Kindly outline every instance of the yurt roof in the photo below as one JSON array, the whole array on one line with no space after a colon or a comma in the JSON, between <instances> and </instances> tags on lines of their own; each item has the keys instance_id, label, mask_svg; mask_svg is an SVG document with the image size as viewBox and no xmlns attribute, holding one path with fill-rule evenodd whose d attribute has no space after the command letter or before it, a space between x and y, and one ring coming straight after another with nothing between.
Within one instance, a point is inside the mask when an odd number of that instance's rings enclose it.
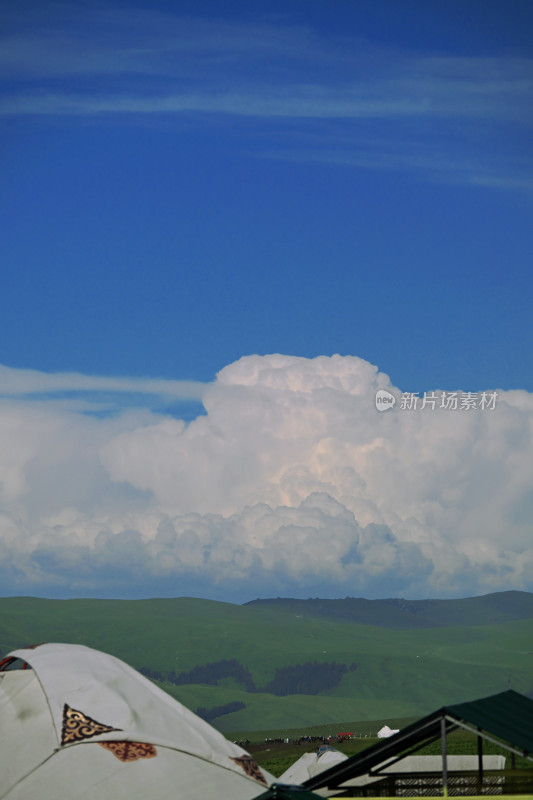
<instances>
[{"instance_id":1,"label":"yurt roof","mask_svg":"<svg viewBox=\"0 0 533 800\"><path fill-rule=\"evenodd\" d=\"M99 800L148 797L152 800L179 800L190 797L251 799L262 793L273 777L262 771L248 754L128 665L112 656L81 645L43 644L13 651L0 667L0 771L2 775L0 799L19 800L37 796L42 800L55 800L59 797L78 800L98 796Z\"/></svg>"}]
</instances>

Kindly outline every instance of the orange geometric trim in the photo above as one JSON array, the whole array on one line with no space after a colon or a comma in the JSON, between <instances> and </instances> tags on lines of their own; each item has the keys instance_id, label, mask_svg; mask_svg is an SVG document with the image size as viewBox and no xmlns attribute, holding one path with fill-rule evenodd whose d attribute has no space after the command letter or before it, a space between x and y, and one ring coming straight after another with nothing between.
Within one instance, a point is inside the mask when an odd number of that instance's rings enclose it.
<instances>
[{"instance_id":1,"label":"orange geometric trim","mask_svg":"<svg viewBox=\"0 0 533 800\"><path fill-rule=\"evenodd\" d=\"M247 775L267 786L267 782L260 769L256 761L250 756L244 756L237 758L232 758L233 761L242 768Z\"/></svg>"},{"instance_id":2,"label":"orange geometric trim","mask_svg":"<svg viewBox=\"0 0 533 800\"><path fill-rule=\"evenodd\" d=\"M83 713L70 707L65 702L63 713L63 719L61 745L82 741L103 733L121 730L116 728L99 723Z\"/></svg>"},{"instance_id":3,"label":"orange geometric trim","mask_svg":"<svg viewBox=\"0 0 533 800\"><path fill-rule=\"evenodd\" d=\"M154 758L157 754L156 748L153 745L146 743L127 741L110 741L106 742L98 742L99 745L109 751L118 759L123 762L131 762L139 759Z\"/></svg>"}]
</instances>

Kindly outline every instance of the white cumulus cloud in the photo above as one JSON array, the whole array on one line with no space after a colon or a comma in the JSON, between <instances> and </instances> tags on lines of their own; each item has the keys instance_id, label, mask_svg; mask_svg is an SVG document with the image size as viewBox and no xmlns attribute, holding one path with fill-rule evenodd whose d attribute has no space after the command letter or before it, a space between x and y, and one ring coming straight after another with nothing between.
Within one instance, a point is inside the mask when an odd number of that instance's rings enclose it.
<instances>
[{"instance_id":1,"label":"white cumulus cloud","mask_svg":"<svg viewBox=\"0 0 533 800\"><path fill-rule=\"evenodd\" d=\"M182 594L193 590L208 595L249 597L264 594L451 596L512 588L532 589L533 460L532 455L533 396L524 391L498 391L494 408L477 409L402 408L401 390L373 365L355 356L306 358L272 355L245 357L225 367L203 392L204 414L188 422L140 407L101 417L30 395L0 399L0 573L9 591L123 594ZM374 400L378 388L394 393L396 406L387 412L377 412ZM124 391L158 392L157 381L123 381ZM429 387L439 399L445 389Z\"/></svg>"}]
</instances>

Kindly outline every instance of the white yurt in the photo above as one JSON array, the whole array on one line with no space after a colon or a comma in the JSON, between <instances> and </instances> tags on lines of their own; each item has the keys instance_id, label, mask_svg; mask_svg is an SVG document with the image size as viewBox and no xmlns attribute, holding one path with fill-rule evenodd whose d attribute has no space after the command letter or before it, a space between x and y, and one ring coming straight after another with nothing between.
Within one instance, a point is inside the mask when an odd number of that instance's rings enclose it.
<instances>
[{"instance_id":1,"label":"white yurt","mask_svg":"<svg viewBox=\"0 0 533 800\"><path fill-rule=\"evenodd\" d=\"M392 729L387 725L385 725L379 730L377 734L378 738L388 738L393 735L399 732L399 729Z\"/></svg>"},{"instance_id":2,"label":"white yurt","mask_svg":"<svg viewBox=\"0 0 533 800\"><path fill-rule=\"evenodd\" d=\"M206 800L250 800L262 794L274 779L258 767L250 755L119 659L84 646L65 644L44 644L12 651L0 664L0 800L96 800L188 800L192 798Z\"/></svg>"},{"instance_id":3,"label":"white yurt","mask_svg":"<svg viewBox=\"0 0 533 800\"><path fill-rule=\"evenodd\" d=\"M317 752L311 752L305 753L280 776L279 782L287 784L300 784L312 777L340 762L348 759L345 754L330 746L326 745L320 747Z\"/></svg>"}]
</instances>

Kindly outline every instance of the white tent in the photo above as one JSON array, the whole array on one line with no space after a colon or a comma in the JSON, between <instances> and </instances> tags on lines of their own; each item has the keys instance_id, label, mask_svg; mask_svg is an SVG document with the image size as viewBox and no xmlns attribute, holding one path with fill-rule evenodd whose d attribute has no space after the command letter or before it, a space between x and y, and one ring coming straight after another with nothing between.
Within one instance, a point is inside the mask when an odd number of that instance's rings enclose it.
<instances>
[{"instance_id":1,"label":"white tent","mask_svg":"<svg viewBox=\"0 0 533 800\"><path fill-rule=\"evenodd\" d=\"M153 800L220 800L249 800L261 794L274 779L260 768L247 753L126 664L110 655L79 645L44 644L11 652L0 667L0 798L8 800L90 800L134 800L138 798Z\"/></svg>"},{"instance_id":2,"label":"white tent","mask_svg":"<svg viewBox=\"0 0 533 800\"><path fill-rule=\"evenodd\" d=\"M347 759L345 754L329 746L324 746L319 748L318 752L311 752L305 753L282 774L278 780L281 784L300 784L312 777L329 768L335 764Z\"/></svg>"},{"instance_id":3,"label":"white tent","mask_svg":"<svg viewBox=\"0 0 533 800\"><path fill-rule=\"evenodd\" d=\"M379 730L377 734L378 738L387 738L399 732L399 729L391 729L389 726L385 725Z\"/></svg>"}]
</instances>

